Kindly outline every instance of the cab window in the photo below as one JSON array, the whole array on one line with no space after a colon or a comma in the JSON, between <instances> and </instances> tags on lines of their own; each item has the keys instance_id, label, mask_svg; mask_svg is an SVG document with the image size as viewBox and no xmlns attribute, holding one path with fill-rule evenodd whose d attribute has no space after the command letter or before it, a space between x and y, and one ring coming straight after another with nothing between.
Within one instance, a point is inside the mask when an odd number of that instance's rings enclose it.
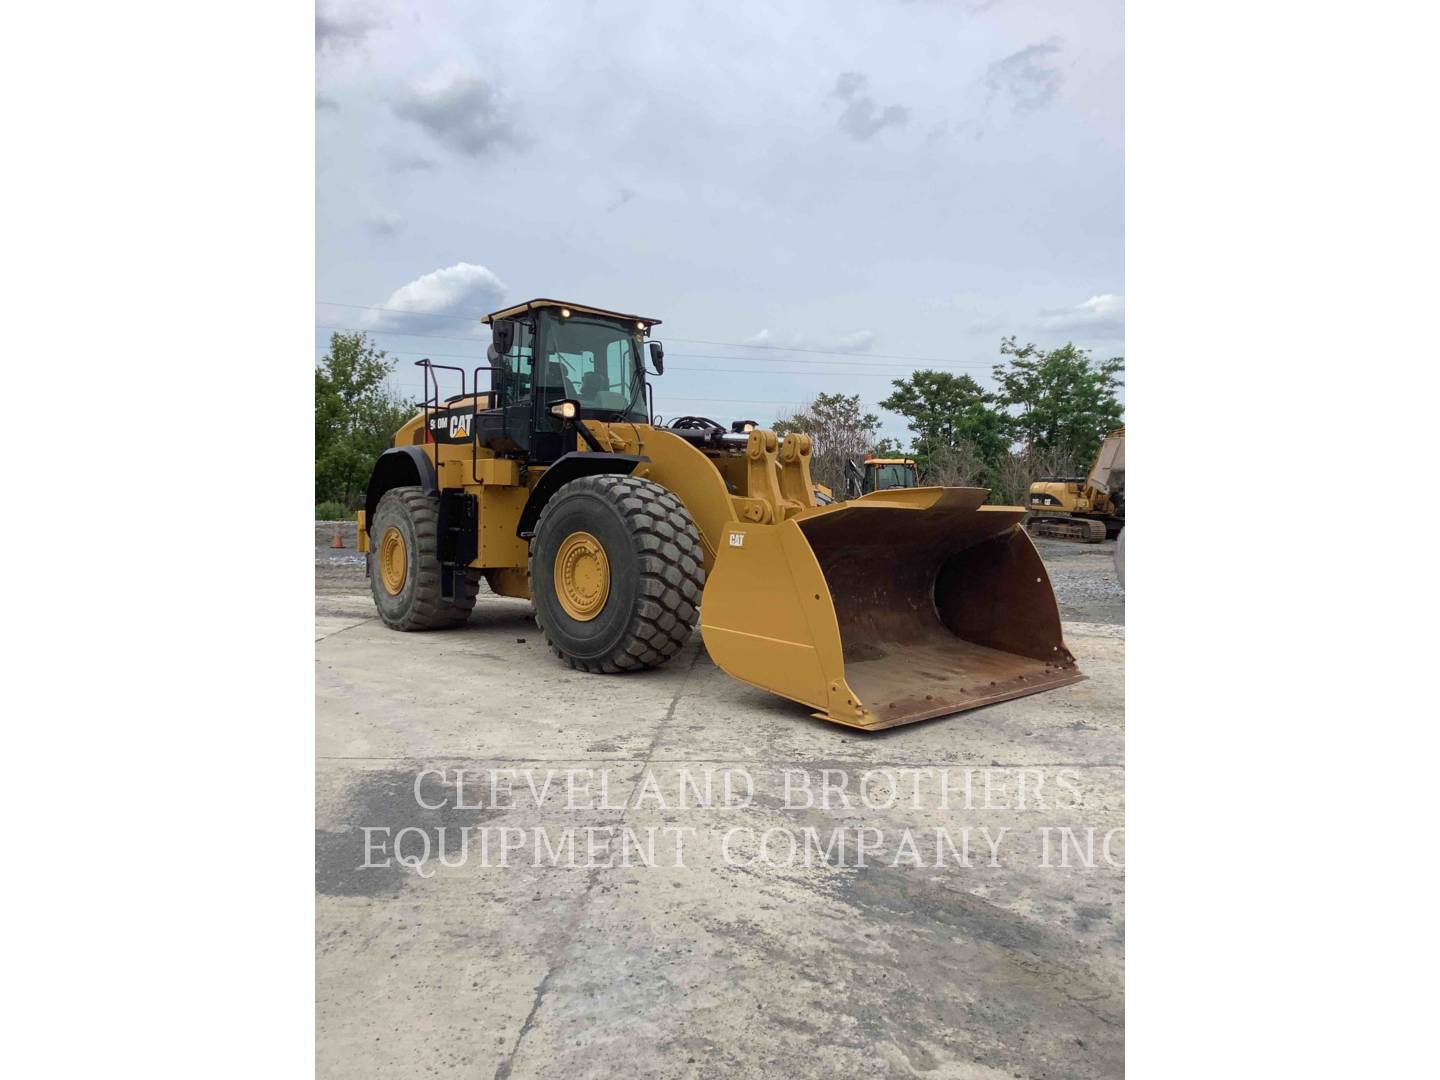
<instances>
[{"instance_id":1,"label":"cab window","mask_svg":"<svg viewBox=\"0 0 1440 1080\"><path fill-rule=\"evenodd\" d=\"M516 320L513 343L509 352L504 355L496 366L504 369L495 372L492 384L500 390L506 405L528 402L532 395L533 331L530 325Z\"/></svg>"},{"instance_id":2,"label":"cab window","mask_svg":"<svg viewBox=\"0 0 1440 1080\"><path fill-rule=\"evenodd\" d=\"M876 466L876 490L881 490L899 487L910 487L915 486L915 480L913 472L906 464L885 464Z\"/></svg>"},{"instance_id":3,"label":"cab window","mask_svg":"<svg viewBox=\"0 0 1440 1080\"><path fill-rule=\"evenodd\" d=\"M615 414L644 413L643 388L639 372L639 337L632 331L611 323L577 317L551 322L545 345L545 359L538 381L547 397L576 399L582 408Z\"/></svg>"}]
</instances>

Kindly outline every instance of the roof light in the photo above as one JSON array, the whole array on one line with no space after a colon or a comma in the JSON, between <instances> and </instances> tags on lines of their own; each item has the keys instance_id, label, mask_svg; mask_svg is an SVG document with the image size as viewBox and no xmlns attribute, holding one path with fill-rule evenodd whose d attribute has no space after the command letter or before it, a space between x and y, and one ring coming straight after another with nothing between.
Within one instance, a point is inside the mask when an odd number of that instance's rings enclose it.
<instances>
[{"instance_id":1,"label":"roof light","mask_svg":"<svg viewBox=\"0 0 1440 1080\"><path fill-rule=\"evenodd\" d=\"M646 329L646 324L642 321L637 321L636 325L638 330L643 331Z\"/></svg>"},{"instance_id":2,"label":"roof light","mask_svg":"<svg viewBox=\"0 0 1440 1080\"><path fill-rule=\"evenodd\" d=\"M560 310L560 314L562 318L568 318L572 315L570 309L566 307L562 307Z\"/></svg>"}]
</instances>

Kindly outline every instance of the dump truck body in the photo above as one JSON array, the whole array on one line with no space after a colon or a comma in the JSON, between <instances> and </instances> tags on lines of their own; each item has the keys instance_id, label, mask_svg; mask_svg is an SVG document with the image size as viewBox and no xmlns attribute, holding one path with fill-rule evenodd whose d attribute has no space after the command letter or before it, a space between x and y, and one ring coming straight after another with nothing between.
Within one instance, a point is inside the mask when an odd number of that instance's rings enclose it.
<instances>
[{"instance_id":1,"label":"dump truck body","mask_svg":"<svg viewBox=\"0 0 1440 1080\"><path fill-rule=\"evenodd\" d=\"M985 489L909 487L878 491L846 503L816 505L808 437L706 423L679 428L651 424L643 392L642 344L655 320L551 301L533 301L490 317L526 323L496 336L489 391L473 385L442 401L436 388L376 466L361 519L361 538L381 615L396 629L438 628L463 622L481 576L497 594L530 598L551 646L572 666L597 672L654 666L675 653L696 621L714 663L738 679L804 704L819 717L862 729L885 728L1064 685L1082 678L1063 641L1053 590L1016 507L987 507ZM652 362L663 371L663 351L651 349ZM437 367L422 361L428 385Z\"/></svg>"}]
</instances>

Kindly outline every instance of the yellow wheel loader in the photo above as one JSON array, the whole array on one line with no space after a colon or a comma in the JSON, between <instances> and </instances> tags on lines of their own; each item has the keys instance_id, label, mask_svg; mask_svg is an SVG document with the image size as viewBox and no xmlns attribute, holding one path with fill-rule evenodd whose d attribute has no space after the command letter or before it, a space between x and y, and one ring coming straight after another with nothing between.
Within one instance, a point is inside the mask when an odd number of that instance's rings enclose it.
<instances>
[{"instance_id":1,"label":"yellow wheel loader","mask_svg":"<svg viewBox=\"0 0 1440 1080\"><path fill-rule=\"evenodd\" d=\"M1106 434L1087 477L1048 477L1031 484L1029 494L1031 515L1026 527L1033 535L1095 544L1117 536L1124 527L1124 428Z\"/></svg>"},{"instance_id":2,"label":"yellow wheel loader","mask_svg":"<svg viewBox=\"0 0 1440 1080\"><path fill-rule=\"evenodd\" d=\"M845 463L845 475L849 497L853 498L860 495L893 488L912 488L920 486L920 476L917 462L908 458L888 458L870 457L864 460L863 472L852 460Z\"/></svg>"},{"instance_id":3,"label":"yellow wheel loader","mask_svg":"<svg viewBox=\"0 0 1440 1080\"><path fill-rule=\"evenodd\" d=\"M420 361L427 387L424 403L375 464L358 524L372 591L381 619L395 630L443 629L463 624L473 607L482 577L496 594L531 599L537 621L555 655L578 670L613 673L659 666L682 648L697 621L713 662L739 680L805 704L820 718L862 729L887 728L1077 682L1082 677L1063 640L1056 601L1042 562L1021 525L1024 508L985 505L985 489L911 487L878 491L844 503L817 506L810 474L811 440L738 421L728 429L708 420L664 425L653 416L648 375L663 373L663 344L651 338L657 319L540 298L487 315L493 336L488 365L469 371ZM459 379L459 394L441 398L441 371Z\"/></svg>"}]
</instances>

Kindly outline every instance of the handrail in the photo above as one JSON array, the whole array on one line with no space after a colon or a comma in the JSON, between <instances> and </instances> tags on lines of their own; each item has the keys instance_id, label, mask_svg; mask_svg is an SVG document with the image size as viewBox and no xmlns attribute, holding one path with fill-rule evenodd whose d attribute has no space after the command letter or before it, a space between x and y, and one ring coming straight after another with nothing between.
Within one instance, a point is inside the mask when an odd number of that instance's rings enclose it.
<instances>
[{"instance_id":1,"label":"handrail","mask_svg":"<svg viewBox=\"0 0 1440 1080\"><path fill-rule=\"evenodd\" d=\"M465 369L450 365L436 365L428 357L415 362L415 366L423 367L424 373L425 396L422 401L423 424L427 443L433 442L437 445L436 456L437 475L439 462L438 441L434 439L430 423L432 393L431 388L433 384L433 408L437 413L440 409L440 397L438 378L434 375L435 370L451 370L459 373L461 380L461 397L466 395Z\"/></svg>"},{"instance_id":2,"label":"handrail","mask_svg":"<svg viewBox=\"0 0 1440 1080\"><path fill-rule=\"evenodd\" d=\"M472 404L473 410L471 428L472 456L472 477L478 484L478 439L479 425L478 421L479 373L484 370L493 372L497 369L493 366L477 366L474 370L472 378L473 393ZM502 439L507 435L507 420L503 405L503 391L494 390L492 381L491 399L489 403L492 408L496 406L497 400L501 402L499 409L502 427Z\"/></svg>"}]
</instances>

